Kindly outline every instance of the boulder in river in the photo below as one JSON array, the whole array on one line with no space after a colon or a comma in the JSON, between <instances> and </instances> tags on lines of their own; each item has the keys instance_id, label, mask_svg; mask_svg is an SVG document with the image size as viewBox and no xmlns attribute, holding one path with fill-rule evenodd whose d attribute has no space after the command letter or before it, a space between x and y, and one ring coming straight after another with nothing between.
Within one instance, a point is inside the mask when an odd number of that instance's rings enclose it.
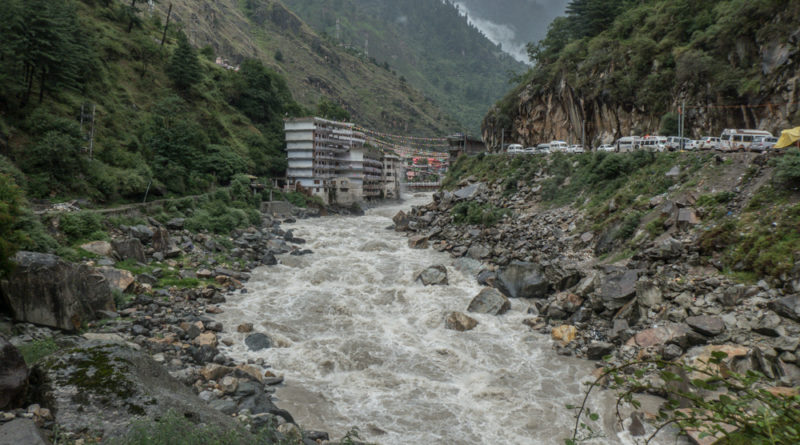
<instances>
[{"instance_id":1,"label":"boulder in river","mask_svg":"<svg viewBox=\"0 0 800 445\"><path fill-rule=\"evenodd\" d=\"M514 261L499 273L495 282L496 287L504 294L510 298L541 298L546 297L550 289L550 285L545 276L541 268L536 264L528 262Z\"/></svg>"},{"instance_id":2,"label":"boulder in river","mask_svg":"<svg viewBox=\"0 0 800 445\"><path fill-rule=\"evenodd\" d=\"M405 231L409 230L409 225L410 221L408 216L404 211L400 211L393 217L394 227L396 231Z\"/></svg>"},{"instance_id":3,"label":"boulder in river","mask_svg":"<svg viewBox=\"0 0 800 445\"><path fill-rule=\"evenodd\" d=\"M17 348L0 336L0 410L17 407L25 396L28 380L28 368L21 354Z\"/></svg>"},{"instance_id":4,"label":"boulder in river","mask_svg":"<svg viewBox=\"0 0 800 445\"><path fill-rule=\"evenodd\" d=\"M254 333L249 335L245 339L245 343L249 350L254 351L258 351L264 349L270 348L272 346L272 342L270 338L265 334L261 333Z\"/></svg>"},{"instance_id":5,"label":"boulder in river","mask_svg":"<svg viewBox=\"0 0 800 445\"><path fill-rule=\"evenodd\" d=\"M473 298L467 309L468 312L484 313L494 315L500 315L508 311L511 306L510 302L507 297L496 289L492 288L484 288L478 295Z\"/></svg>"},{"instance_id":6,"label":"boulder in river","mask_svg":"<svg viewBox=\"0 0 800 445\"><path fill-rule=\"evenodd\" d=\"M442 265L430 266L416 275L415 281L421 281L423 285L448 285L448 276L446 267Z\"/></svg>"},{"instance_id":7,"label":"boulder in river","mask_svg":"<svg viewBox=\"0 0 800 445\"><path fill-rule=\"evenodd\" d=\"M0 426L0 444L15 445L50 445L50 441L48 441L38 428L32 419L21 418L17 418Z\"/></svg>"},{"instance_id":8,"label":"boulder in river","mask_svg":"<svg viewBox=\"0 0 800 445\"><path fill-rule=\"evenodd\" d=\"M446 315L445 320L445 325L446 329L454 330L463 332L464 331L468 331L472 329L478 325L478 321L460 312L451 312Z\"/></svg>"},{"instance_id":9,"label":"boulder in river","mask_svg":"<svg viewBox=\"0 0 800 445\"><path fill-rule=\"evenodd\" d=\"M100 311L115 311L115 306L109 285L103 274L92 268L67 262L54 255L22 251L15 254L14 261L17 265L15 271L0 283L0 290L7 306L16 320L24 321L70 331L76 330L85 322L93 320Z\"/></svg>"},{"instance_id":10,"label":"boulder in river","mask_svg":"<svg viewBox=\"0 0 800 445\"><path fill-rule=\"evenodd\" d=\"M412 237L408 239L408 246L413 249L424 249L428 248L429 242L428 244L429 238L423 235L418 235Z\"/></svg>"}]
</instances>

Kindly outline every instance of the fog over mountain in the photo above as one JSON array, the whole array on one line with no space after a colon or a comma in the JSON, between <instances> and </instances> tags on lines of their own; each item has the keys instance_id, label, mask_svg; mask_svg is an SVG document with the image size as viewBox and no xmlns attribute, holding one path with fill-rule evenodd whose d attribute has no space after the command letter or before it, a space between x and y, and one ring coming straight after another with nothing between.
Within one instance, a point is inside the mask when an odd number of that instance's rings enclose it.
<instances>
[{"instance_id":1,"label":"fog over mountain","mask_svg":"<svg viewBox=\"0 0 800 445\"><path fill-rule=\"evenodd\" d=\"M526 51L526 43L544 38L549 24L556 16L563 15L569 0L457 0L453 2L469 17L472 24L478 28L494 43L501 44L504 50L521 62L529 63Z\"/></svg>"}]
</instances>

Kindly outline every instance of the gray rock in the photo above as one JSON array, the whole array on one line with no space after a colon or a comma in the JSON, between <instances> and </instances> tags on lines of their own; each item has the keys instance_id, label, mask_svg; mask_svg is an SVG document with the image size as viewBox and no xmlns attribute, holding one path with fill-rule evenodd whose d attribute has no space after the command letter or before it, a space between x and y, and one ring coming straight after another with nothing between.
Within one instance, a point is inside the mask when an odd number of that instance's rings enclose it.
<instances>
[{"instance_id":1,"label":"gray rock","mask_svg":"<svg viewBox=\"0 0 800 445\"><path fill-rule=\"evenodd\" d=\"M658 306L663 303L663 298L661 290L656 284L651 281L638 281L636 284L636 301L642 306L650 308Z\"/></svg>"},{"instance_id":2,"label":"gray rock","mask_svg":"<svg viewBox=\"0 0 800 445\"><path fill-rule=\"evenodd\" d=\"M547 280L542 270L537 264L526 262L514 261L500 272L497 277L495 286L504 294L510 298L542 298L548 295L550 288L550 284Z\"/></svg>"},{"instance_id":3,"label":"gray rock","mask_svg":"<svg viewBox=\"0 0 800 445\"><path fill-rule=\"evenodd\" d=\"M17 348L0 335L0 410L15 408L19 406L24 398L28 382L28 377L29 373L28 368L21 354Z\"/></svg>"},{"instance_id":4,"label":"gray rock","mask_svg":"<svg viewBox=\"0 0 800 445\"><path fill-rule=\"evenodd\" d=\"M491 248L485 245L477 244L470 247L467 252L467 256L473 259L478 260L489 257L491 254Z\"/></svg>"},{"instance_id":5,"label":"gray rock","mask_svg":"<svg viewBox=\"0 0 800 445\"><path fill-rule=\"evenodd\" d=\"M154 232L150 227L143 225L138 225L129 228L129 232L131 236L140 240L143 244L147 244L152 240Z\"/></svg>"},{"instance_id":6,"label":"gray rock","mask_svg":"<svg viewBox=\"0 0 800 445\"><path fill-rule=\"evenodd\" d=\"M277 265L278 263L277 259L274 254L270 253L266 253L261 259L261 263L268 266Z\"/></svg>"},{"instance_id":7,"label":"gray rock","mask_svg":"<svg viewBox=\"0 0 800 445\"><path fill-rule=\"evenodd\" d=\"M254 351L270 348L272 345L271 339L266 335L262 333L255 333L248 335L245 339L245 343L249 350Z\"/></svg>"},{"instance_id":8,"label":"gray rock","mask_svg":"<svg viewBox=\"0 0 800 445\"><path fill-rule=\"evenodd\" d=\"M242 400L239 405L239 410L246 409L250 411L253 415L267 413L281 417L287 422L294 423L293 417L285 410L283 410L275 406L267 395L262 391L259 392Z\"/></svg>"},{"instance_id":9,"label":"gray rock","mask_svg":"<svg viewBox=\"0 0 800 445\"><path fill-rule=\"evenodd\" d=\"M446 315L445 320L445 328L452 330L461 331L461 332L470 330L477 326L478 322L474 319L470 317L465 314L458 312L451 312Z\"/></svg>"},{"instance_id":10,"label":"gray rock","mask_svg":"<svg viewBox=\"0 0 800 445\"><path fill-rule=\"evenodd\" d=\"M168 229L173 230L181 230L184 228L185 220L184 218L174 218L166 222L166 224Z\"/></svg>"},{"instance_id":11,"label":"gray rock","mask_svg":"<svg viewBox=\"0 0 800 445\"><path fill-rule=\"evenodd\" d=\"M394 227L395 231L405 231L409 230L409 224L410 220L408 216L405 212L400 211L393 217Z\"/></svg>"},{"instance_id":12,"label":"gray rock","mask_svg":"<svg viewBox=\"0 0 800 445\"><path fill-rule=\"evenodd\" d=\"M496 315L500 315L506 312L510 309L511 305L507 297L494 288L483 288L478 295L473 298L467 309L468 312L472 312Z\"/></svg>"},{"instance_id":13,"label":"gray rock","mask_svg":"<svg viewBox=\"0 0 800 445\"><path fill-rule=\"evenodd\" d=\"M14 261L17 265L15 271L4 280L0 281L0 293L13 317L18 320L70 331L76 330L84 323L97 318L96 312L101 310L114 311L115 307L110 287L103 274L90 267L66 262L54 255L25 251L16 253Z\"/></svg>"},{"instance_id":14,"label":"gray rock","mask_svg":"<svg viewBox=\"0 0 800 445\"><path fill-rule=\"evenodd\" d=\"M475 198L482 193L488 190L487 185L481 182L477 182L479 183L472 184L462 188L453 193L454 197L459 200L470 200Z\"/></svg>"},{"instance_id":15,"label":"gray rock","mask_svg":"<svg viewBox=\"0 0 800 445\"><path fill-rule=\"evenodd\" d=\"M607 276L600 289L599 294L604 303L605 307L613 310L618 309L625 305L636 293L636 285L638 277L638 271L634 270L626 270L623 272Z\"/></svg>"},{"instance_id":16,"label":"gray rock","mask_svg":"<svg viewBox=\"0 0 800 445\"><path fill-rule=\"evenodd\" d=\"M225 398L211 401L210 404L211 407L223 413L224 414L231 415L237 412L238 408L237 403L232 400Z\"/></svg>"},{"instance_id":17,"label":"gray rock","mask_svg":"<svg viewBox=\"0 0 800 445\"><path fill-rule=\"evenodd\" d=\"M800 321L800 296L796 294L781 298L770 303L769 307L777 313L782 316L796 321Z\"/></svg>"},{"instance_id":18,"label":"gray rock","mask_svg":"<svg viewBox=\"0 0 800 445\"><path fill-rule=\"evenodd\" d=\"M0 445L50 445L51 443L38 429L33 420L22 418L17 418L7 423L0 425Z\"/></svg>"},{"instance_id":19,"label":"gray rock","mask_svg":"<svg viewBox=\"0 0 800 445\"><path fill-rule=\"evenodd\" d=\"M141 283L146 284L153 286L157 284L158 283L158 279L152 275L145 273L144 273L137 276L136 280Z\"/></svg>"},{"instance_id":20,"label":"gray rock","mask_svg":"<svg viewBox=\"0 0 800 445\"><path fill-rule=\"evenodd\" d=\"M442 265L437 265L429 267L422 271L415 277L415 281L421 281L423 285L448 285L448 279L446 267Z\"/></svg>"},{"instance_id":21,"label":"gray rock","mask_svg":"<svg viewBox=\"0 0 800 445\"><path fill-rule=\"evenodd\" d=\"M480 261L470 258L457 258L453 263L453 267L457 270L461 272L466 275L470 275L475 277L482 271L484 266Z\"/></svg>"},{"instance_id":22,"label":"gray rock","mask_svg":"<svg viewBox=\"0 0 800 445\"><path fill-rule=\"evenodd\" d=\"M612 353L614 349L614 345L610 343L606 342L593 342L588 345L587 351L587 358L591 360L599 360L608 355Z\"/></svg>"},{"instance_id":23,"label":"gray rock","mask_svg":"<svg viewBox=\"0 0 800 445\"><path fill-rule=\"evenodd\" d=\"M114 251L114 255L118 260L122 261L130 259L133 259L139 262L144 263L146 259L143 247L141 241L136 238L129 238L122 240L116 240L112 241L112 246Z\"/></svg>"},{"instance_id":24,"label":"gray rock","mask_svg":"<svg viewBox=\"0 0 800 445\"><path fill-rule=\"evenodd\" d=\"M683 353L682 348L676 344L668 344L663 347L662 352L662 357L666 360L673 360L679 358Z\"/></svg>"},{"instance_id":25,"label":"gray rock","mask_svg":"<svg viewBox=\"0 0 800 445\"><path fill-rule=\"evenodd\" d=\"M155 418L164 416L170 409L198 422L203 422L225 428L236 428L235 423L229 418L212 409L193 393L191 389L172 377L166 369L147 354L119 344L88 343L80 348L61 350L50 356L41 366L46 388L44 396L51 401L51 407L57 414L59 425L67 431L92 431L104 436L117 436L125 432L132 421L144 417Z\"/></svg>"},{"instance_id":26,"label":"gray rock","mask_svg":"<svg viewBox=\"0 0 800 445\"><path fill-rule=\"evenodd\" d=\"M704 315L700 316L688 317L685 322L693 329L701 334L712 337L720 334L725 331L725 325L722 319L716 316L707 316Z\"/></svg>"},{"instance_id":27,"label":"gray rock","mask_svg":"<svg viewBox=\"0 0 800 445\"><path fill-rule=\"evenodd\" d=\"M782 335L783 329L781 326L781 318L773 312L768 312L761 317L755 324L752 329L754 331L767 336L778 337Z\"/></svg>"}]
</instances>

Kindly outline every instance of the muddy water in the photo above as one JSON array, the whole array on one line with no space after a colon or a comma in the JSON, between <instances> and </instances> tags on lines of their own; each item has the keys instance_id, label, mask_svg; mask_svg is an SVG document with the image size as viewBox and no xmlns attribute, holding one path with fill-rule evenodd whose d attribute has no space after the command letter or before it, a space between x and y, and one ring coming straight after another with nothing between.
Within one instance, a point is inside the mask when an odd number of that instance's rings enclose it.
<instances>
[{"instance_id":1,"label":"muddy water","mask_svg":"<svg viewBox=\"0 0 800 445\"><path fill-rule=\"evenodd\" d=\"M236 359L263 358L287 378L276 394L278 406L289 410L306 429L324 429L339 437L355 425L364 439L386 444L560 444L570 432L573 420L565 405L579 403L583 382L594 367L587 362L555 355L550 340L522 324L529 302L512 300L512 310L502 316L474 315L480 324L468 333L444 329L444 314L451 310L463 311L480 288L472 277L454 270L450 256L431 250L409 250L405 236L386 229L396 211L429 201L425 198L414 198L401 205L372 209L364 217L330 217L306 220L286 226L308 241L306 247L315 253L302 257L284 257L281 265L255 270L246 293L229 297L221 319L236 345L227 351ZM270 335L277 347L250 353L243 345L244 334L234 332L241 322L254 322L255 330ZM449 286L424 287L412 279L419 270L438 263L448 266ZM615 436L602 442L618 442Z\"/></svg>"}]
</instances>

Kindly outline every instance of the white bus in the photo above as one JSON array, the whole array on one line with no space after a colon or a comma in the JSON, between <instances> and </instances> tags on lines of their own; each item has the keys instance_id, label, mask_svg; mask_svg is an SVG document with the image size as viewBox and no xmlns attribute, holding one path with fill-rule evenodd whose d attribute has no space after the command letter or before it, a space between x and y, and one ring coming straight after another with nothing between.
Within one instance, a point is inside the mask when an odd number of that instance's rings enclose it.
<instances>
[{"instance_id":1,"label":"white bus","mask_svg":"<svg viewBox=\"0 0 800 445\"><path fill-rule=\"evenodd\" d=\"M754 141L759 140L763 137L773 137L773 135L769 132L761 130L743 129L724 129L720 138L719 149L723 151L731 151L748 150Z\"/></svg>"},{"instance_id":2,"label":"white bus","mask_svg":"<svg viewBox=\"0 0 800 445\"><path fill-rule=\"evenodd\" d=\"M637 150L641 148L641 137L635 136L627 136L621 138L617 140L615 144L617 148L617 152L628 152Z\"/></svg>"}]
</instances>

